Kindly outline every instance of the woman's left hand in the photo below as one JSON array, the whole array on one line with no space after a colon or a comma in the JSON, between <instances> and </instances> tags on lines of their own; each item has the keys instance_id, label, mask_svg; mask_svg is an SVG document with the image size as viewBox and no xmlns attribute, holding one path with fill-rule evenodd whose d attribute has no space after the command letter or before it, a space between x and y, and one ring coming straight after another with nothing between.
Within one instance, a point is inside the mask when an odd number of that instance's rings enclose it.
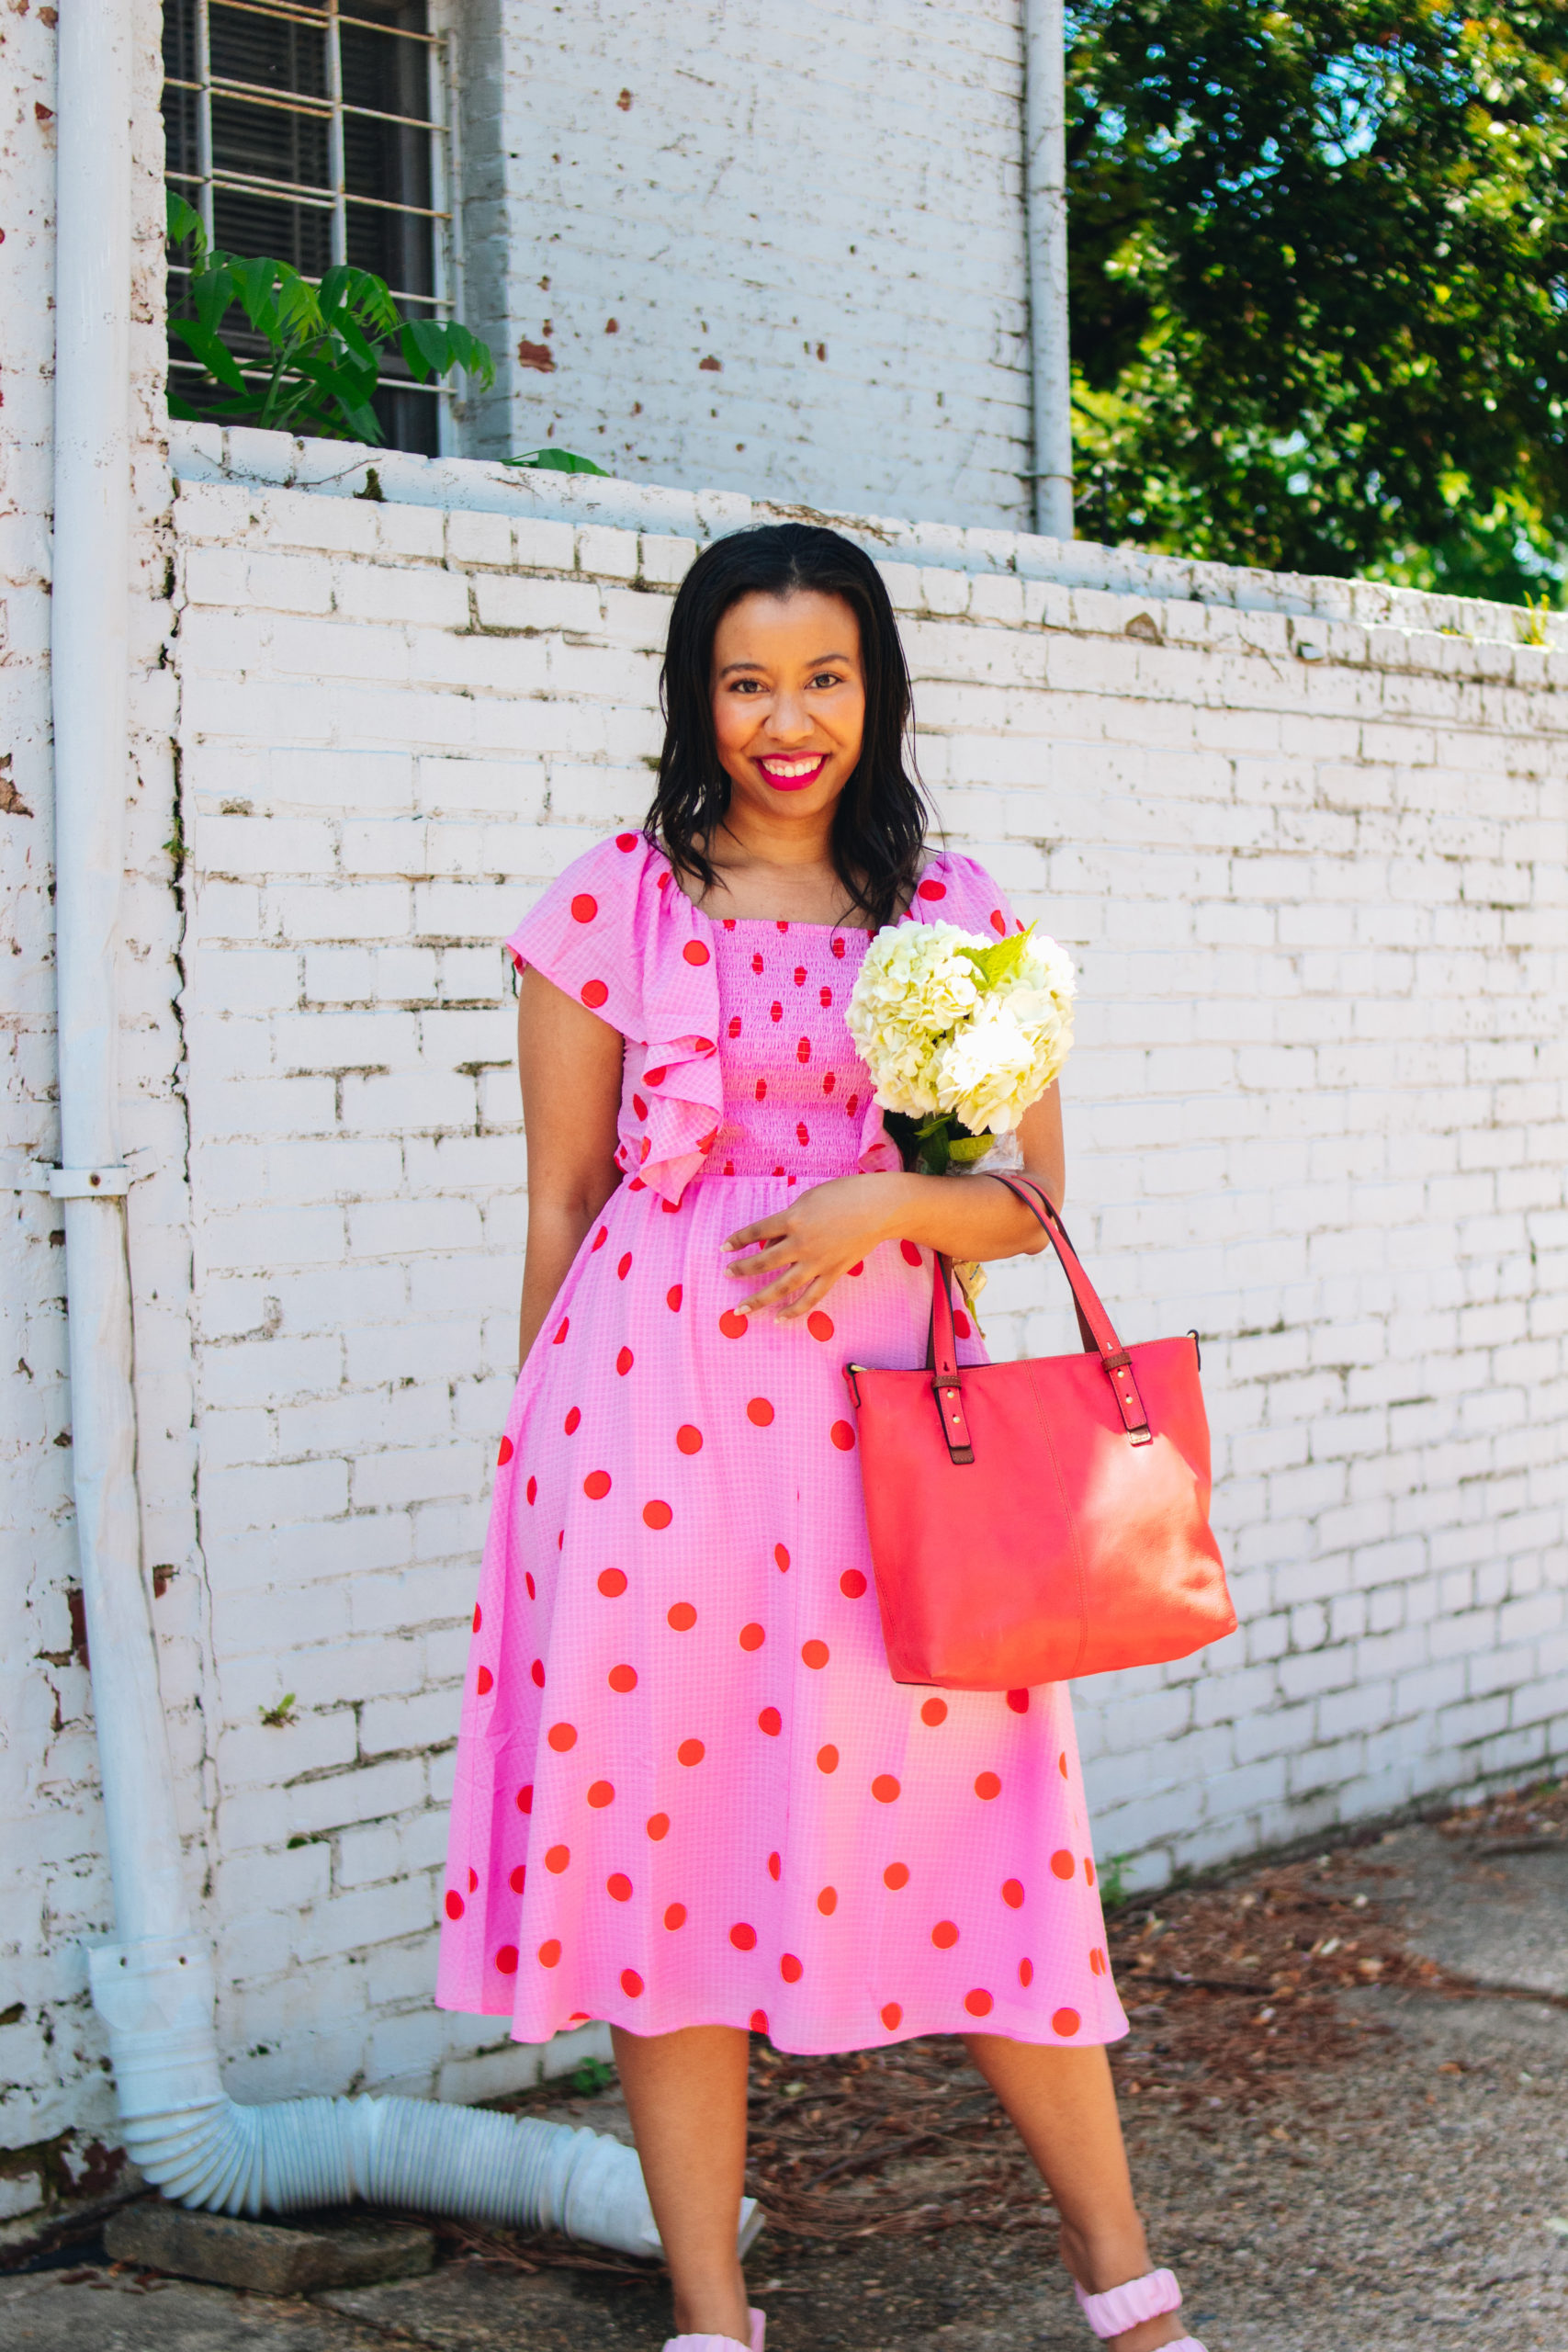
<instances>
[{"instance_id":1,"label":"woman's left hand","mask_svg":"<svg viewBox=\"0 0 1568 2352\"><path fill-rule=\"evenodd\" d=\"M837 1281L891 1233L886 1218L898 1187L886 1176L857 1174L826 1181L802 1192L775 1213L728 1237L722 1246L728 1251L756 1248L754 1252L726 1269L738 1283L767 1278L763 1286L737 1303L747 1312L775 1309L778 1320L794 1320L805 1316L827 1295Z\"/></svg>"}]
</instances>

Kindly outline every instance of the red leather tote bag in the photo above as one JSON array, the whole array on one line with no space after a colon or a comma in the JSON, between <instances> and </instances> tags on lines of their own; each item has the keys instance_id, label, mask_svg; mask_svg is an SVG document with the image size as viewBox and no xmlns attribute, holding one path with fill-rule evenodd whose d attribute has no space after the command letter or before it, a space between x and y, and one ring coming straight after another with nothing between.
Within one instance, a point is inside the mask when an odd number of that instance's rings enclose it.
<instances>
[{"instance_id":1,"label":"red leather tote bag","mask_svg":"<svg viewBox=\"0 0 1568 2352\"><path fill-rule=\"evenodd\" d=\"M1185 1657L1234 1630L1236 1621L1209 1518L1210 1448L1195 1334L1122 1348L1048 1197L1033 1182L998 1175L1042 1223L1073 1290L1086 1351L1077 1355L959 1368L956 1363L948 1259L937 1256L925 1369L845 1368L857 1409L864 1497L886 1652L895 1680L952 1689L1010 1690Z\"/></svg>"}]
</instances>

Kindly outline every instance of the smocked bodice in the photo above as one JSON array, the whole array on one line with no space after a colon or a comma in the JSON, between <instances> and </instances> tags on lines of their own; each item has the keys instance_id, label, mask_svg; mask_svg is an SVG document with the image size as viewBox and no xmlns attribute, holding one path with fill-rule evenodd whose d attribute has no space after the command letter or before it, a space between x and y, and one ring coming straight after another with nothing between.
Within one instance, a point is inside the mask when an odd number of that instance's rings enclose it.
<instances>
[{"instance_id":1,"label":"smocked bodice","mask_svg":"<svg viewBox=\"0 0 1568 2352\"><path fill-rule=\"evenodd\" d=\"M723 1116L703 1172L728 1176L773 1175L814 1182L863 1166L864 1118L873 1086L846 1026L845 1009L868 944L864 930L732 918L713 925L718 990Z\"/></svg>"}]
</instances>

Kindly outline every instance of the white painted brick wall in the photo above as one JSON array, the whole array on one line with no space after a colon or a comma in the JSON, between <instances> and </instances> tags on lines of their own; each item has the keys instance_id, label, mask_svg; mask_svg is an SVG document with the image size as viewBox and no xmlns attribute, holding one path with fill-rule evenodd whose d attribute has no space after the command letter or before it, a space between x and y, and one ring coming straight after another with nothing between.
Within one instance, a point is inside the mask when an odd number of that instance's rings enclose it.
<instances>
[{"instance_id":1,"label":"white painted brick wall","mask_svg":"<svg viewBox=\"0 0 1568 2352\"><path fill-rule=\"evenodd\" d=\"M1027 300L1021 191L1021 34L1018 0L966 0L962 8L899 0L591 0L562 14L512 0L483 0L462 17L468 314L502 359L500 385L467 431L466 447L500 456L554 439L637 481L698 483L832 506L1016 527L1032 510Z\"/></svg>"}]
</instances>

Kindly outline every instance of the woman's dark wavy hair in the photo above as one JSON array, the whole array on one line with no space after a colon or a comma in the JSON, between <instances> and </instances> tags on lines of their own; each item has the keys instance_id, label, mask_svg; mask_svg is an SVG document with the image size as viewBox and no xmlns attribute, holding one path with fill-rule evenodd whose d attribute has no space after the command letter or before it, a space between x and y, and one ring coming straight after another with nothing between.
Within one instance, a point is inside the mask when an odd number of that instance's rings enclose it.
<instances>
[{"instance_id":1,"label":"woman's dark wavy hair","mask_svg":"<svg viewBox=\"0 0 1568 2352\"><path fill-rule=\"evenodd\" d=\"M709 545L689 569L673 605L660 687L666 730L655 797L643 824L648 837L661 843L673 863L711 888L718 876L705 849L728 808L731 786L718 757L711 707L711 666L716 626L734 603L753 593L781 597L804 590L840 597L858 619L866 702L862 753L836 806L831 838L832 861L852 907L863 912L874 930L900 918L913 893L923 861L928 809L914 767L910 681L889 596L871 559L851 542L827 527L792 523L746 529Z\"/></svg>"}]
</instances>

